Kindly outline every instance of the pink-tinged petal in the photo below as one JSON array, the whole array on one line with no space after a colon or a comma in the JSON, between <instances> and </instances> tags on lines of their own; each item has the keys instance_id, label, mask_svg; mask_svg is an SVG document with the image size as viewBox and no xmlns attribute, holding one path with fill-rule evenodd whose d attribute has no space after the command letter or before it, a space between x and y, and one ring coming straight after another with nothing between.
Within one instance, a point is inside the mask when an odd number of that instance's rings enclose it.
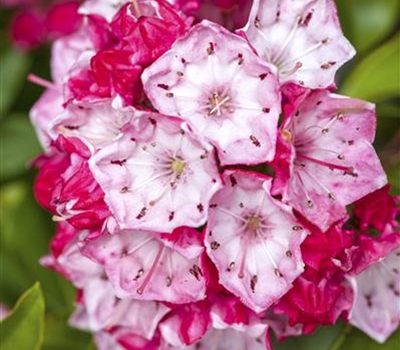
<instances>
[{"instance_id":1,"label":"pink-tinged petal","mask_svg":"<svg viewBox=\"0 0 400 350\"><path fill-rule=\"evenodd\" d=\"M38 100L31 109L29 113L31 122L34 125L36 133L43 148L47 151L50 147L52 139L51 130L51 122L55 119L57 115L63 111L63 104L64 102L62 93L61 88L59 90L55 85L53 89L47 89Z\"/></svg>"},{"instance_id":2,"label":"pink-tinged petal","mask_svg":"<svg viewBox=\"0 0 400 350\"><path fill-rule=\"evenodd\" d=\"M35 10L30 10L28 6L27 8L19 13L12 19L11 25L11 39L14 44L18 47L25 50L30 50L38 46L44 42L46 33L44 25L43 14Z\"/></svg>"},{"instance_id":3,"label":"pink-tinged petal","mask_svg":"<svg viewBox=\"0 0 400 350\"><path fill-rule=\"evenodd\" d=\"M166 301L179 304L203 299L205 295L205 281L203 275L203 268L199 256L189 259L162 242L157 234L141 231L123 231L112 234L106 234L98 239L87 243L82 249L84 254L103 265L118 297L123 298L131 298L145 300L153 300ZM194 245L199 244L193 240Z\"/></svg>"},{"instance_id":4,"label":"pink-tinged petal","mask_svg":"<svg viewBox=\"0 0 400 350\"><path fill-rule=\"evenodd\" d=\"M284 340L288 338L288 337L299 336L303 334L302 329L302 325L300 324L292 325L294 326L289 325L288 318L282 314L278 314L270 313L266 319L266 322L273 331L276 337L279 342Z\"/></svg>"},{"instance_id":5,"label":"pink-tinged petal","mask_svg":"<svg viewBox=\"0 0 400 350\"><path fill-rule=\"evenodd\" d=\"M47 31L48 38L52 40L58 37L66 36L72 33L77 30L82 22L83 17L78 13L78 9L80 4L77 0L70 1L64 1L60 3L54 3L47 12L45 20L45 27Z\"/></svg>"},{"instance_id":6,"label":"pink-tinged petal","mask_svg":"<svg viewBox=\"0 0 400 350\"><path fill-rule=\"evenodd\" d=\"M109 22L111 22L114 16L119 10L119 9L129 1L126 0L85 0L79 8L78 13L85 15L99 15L105 18Z\"/></svg>"},{"instance_id":7,"label":"pink-tinged petal","mask_svg":"<svg viewBox=\"0 0 400 350\"><path fill-rule=\"evenodd\" d=\"M269 191L271 180L254 173L227 171L223 174L227 184L214 197L211 202L205 241L208 254L216 265L220 275L220 283L226 288L241 298L242 302L258 313L265 310L291 288L293 280L300 275L303 270L303 263L301 258L300 245L306 235L306 231L298 222L292 213L291 209L272 198Z\"/></svg>"},{"instance_id":8,"label":"pink-tinged petal","mask_svg":"<svg viewBox=\"0 0 400 350\"><path fill-rule=\"evenodd\" d=\"M211 326L210 306L208 301L200 301L200 302L183 305L175 309L160 323L159 330L164 340L170 345L181 348L185 346L190 345L200 340Z\"/></svg>"},{"instance_id":9,"label":"pink-tinged petal","mask_svg":"<svg viewBox=\"0 0 400 350\"><path fill-rule=\"evenodd\" d=\"M119 326L129 327L130 331L135 334L146 339L151 340L154 335L160 321L169 311L168 307L158 302L150 301L140 301L128 299L120 299L116 297L112 286L108 280L102 276L98 276L98 278L93 278L86 283L83 289L81 302L74 313L68 321L73 326L88 331L95 332L114 327Z\"/></svg>"},{"instance_id":10,"label":"pink-tinged petal","mask_svg":"<svg viewBox=\"0 0 400 350\"><path fill-rule=\"evenodd\" d=\"M90 152L86 145L76 138L67 138L59 135L48 155L38 158L35 165L40 169L40 171L35 183L35 195L40 204L55 214L54 220L66 220L74 226L80 229L96 229L102 226L103 222L110 214L107 206L104 200L104 194L99 185L95 180L89 168L88 159L90 156Z\"/></svg>"},{"instance_id":11,"label":"pink-tinged petal","mask_svg":"<svg viewBox=\"0 0 400 350\"><path fill-rule=\"evenodd\" d=\"M305 271L293 284L293 288L288 291L278 302L273 309L275 313L287 315L290 327L300 323L305 334L310 334L316 329L318 325L333 325L341 315L346 315L351 308L353 301L353 294L351 288L347 285L343 279L343 274L338 274L332 277L325 277L310 268L306 267Z\"/></svg>"},{"instance_id":12,"label":"pink-tinged petal","mask_svg":"<svg viewBox=\"0 0 400 350\"><path fill-rule=\"evenodd\" d=\"M117 138L120 133L123 126L133 120L135 116L135 110L131 107L121 108L121 102L118 97L113 100L109 99L89 102L84 102L72 101L58 117L54 119L51 124L54 139L59 134L70 137L78 137L87 144L93 146L94 149L98 149Z\"/></svg>"},{"instance_id":13,"label":"pink-tinged petal","mask_svg":"<svg viewBox=\"0 0 400 350\"><path fill-rule=\"evenodd\" d=\"M94 175L106 194L106 199L115 218L121 228L143 229L160 232L170 232L181 225L196 227L203 225L206 221L209 201L212 196L221 186L221 181L215 161L212 148L209 144L199 141L191 133L183 131L179 120L156 114L143 112L141 118L147 126L138 133L134 130L127 128L121 137L98 152L91 160L91 167ZM144 140L138 139L144 135L150 135Z\"/></svg>"},{"instance_id":14,"label":"pink-tinged petal","mask_svg":"<svg viewBox=\"0 0 400 350\"><path fill-rule=\"evenodd\" d=\"M383 232L388 224L392 230L399 225L398 224L396 217L400 212L398 204L400 201L400 196L392 196L389 194L390 190L390 185L386 185L380 189L360 199L354 203L354 216L360 220L360 226L361 230L365 230L370 227L372 227L382 232Z\"/></svg>"},{"instance_id":15,"label":"pink-tinged petal","mask_svg":"<svg viewBox=\"0 0 400 350\"><path fill-rule=\"evenodd\" d=\"M153 104L160 112L177 116L187 121L195 132L205 137L217 147L222 164L233 164L237 163L256 164L273 159L275 149L276 127L280 110L280 100L277 81L274 70L255 55L243 39L229 32L219 25L204 21L191 29L188 34L176 41L170 50L144 71L142 77L145 91Z\"/></svg>"},{"instance_id":16,"label":"pink-tinged petal","mask_svg":"<svg viewBox=\"0 0 400 350\"><path fill-rule=\"evenodd\" d=\"M268 345L266 332L267 326L264 324L262 332L256 332L253 334L248 328L243 330L237 330L233 328L217 329L213 328L208 331L202 340L193 345L193 349L200 350L209 350L216 346L220 350L244 349L249 350L272 350Z\"/></svg>"},{"instance_id":17,"label":"pink-tinged petal","mask_svg":"<svg viewBox=\"0 0 400 350\"><path fill-rule=\"evenodd\" d=\"M360 329L378 342L382 343L399 327L400 321L400 249L397 249L388 256L382 261L370 267L359 275L354 277L349 278L355 293L355 301L349 319L350 323Z\"/></svg>"},{"instance_id":18,"label":"pink-tinged petal","mask_svg":"<svg viewBox=\"0 0 400 350\"><path fill-rule=\"evenodd\" d=\"M293 82L313 88L325 88L334 83L334 77L337 69L354 56L355 50L343 35L337 16L334 0L308 0L304 1L286 0L255 0L247 23L243 30L250 43L264 60L273 64L278 68L281 83Z\"/></svg>"},{"instance_id":19,"label":"pink-tinged petal","mask_svg":"<svg viewBox=\"0 0 400 350\"><path fill-rule=\"evenodd\" d=\"M388 181L378 158L371 144L374 136L376 120L373 105L366 102L332 94L327 91L316 91L311 93L297 106L296 111L283 127L282 133L290 136L285 138L292 144L294 155L294 165L287 189L283 194L283 199L303 214L306 218L324 231L328 229L333 223L346 216L345 206L385 185Z\"/></svg>"}]
</instances>

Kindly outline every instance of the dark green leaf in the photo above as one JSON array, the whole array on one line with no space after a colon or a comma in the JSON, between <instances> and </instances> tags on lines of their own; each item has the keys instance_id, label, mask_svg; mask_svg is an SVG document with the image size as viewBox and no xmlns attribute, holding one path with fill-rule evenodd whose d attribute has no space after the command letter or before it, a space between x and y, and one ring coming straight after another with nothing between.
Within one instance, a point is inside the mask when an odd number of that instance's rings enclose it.
<instances>
[{"instance_id":1,"label":"dark green leaf","mask_svg":"<svg viewBox=\"0 0 400 350\"><path fill-rule=\"evenodd\" d=\"M344 82L341 89L341 93L347 95L354 97L371 101L376 103L400 96L400 66L399 62L400 52L400 35L399 33L389 41L366 57L351 73Z\"/></svg>"},{"instance_id":2,"label":"dark green leaf","mask_svg":"<svg viewBox=\"0 0 400 350\"><path fill-rule=\"evenodd\" d=\"M4 117L5 114L14 102L22 85L26 81L26 77L31 64L31 60L29 56L21 52L9 49L2 54L0 58L1 63L0 68L1 77L0 82L0 117Z\"/></svg>"},{"instance_id":3,"label":"dark green leaf","mask_svg":"<svg viewBox=\"0 0 400 350\"><path fill-rule=\"evenodd\" d=\"M6 119L1 121L0 128L0 180L4 180L14 176L19 175L27 170L30 161L36 156L41 153L41 148L38 142L37 137L31 124L26 115L18 114L13 114Z\"/></svg>"},{"instance_id":4,"label":"dark green leaf","mask_svg":"<svg viewBox=\"0 0 400 350\"><path fill-rule=\"evenodd\" d=\"M291 337L281 343L274 345L273 350L327 350L339 335L344 328L343 324L339 324L331 327L320 327L313 333L311 335L298 337Z\"/></svg>"},{"instance_id":5,"label":"dark green leaf","mask_svg":"<svg viewBox=\"0 0 400 350\"><path fill-rule=\"evenodd\" d=\"M57 317L53 315L46 315L46 326L45 337L42 350L68 350L72 349L77 350L87 350L92 342L91 339L91 334L80 331L69 326L66 318Z\"/></svg>"},{"instance_id":6,"label":"dark green leaf","mask_svg":"<svg viewBox=\"0 0 400 350\"><path fill-rule=\"evenodd\" d=\"M348 326L342 334L332 346L329 350L347 350L351 349L358 350L398 350L400 346L400 330L398 330L383 344L379 344L370 338L365 334L354 327Z\"/></svg>"},{"instance_id":7,"label":"dark green leaf","mask_svg":"<svg viewBox=\"0 0 400 350\"><path fill-rule=\"evenodd\" d=\"M43 341L44 325L44 300L40 286L37 282L33 287L23 294L17 302L12 312L4 321L0 323L1 347L2 350L39 350Z\"/></svg>"},{"instance_id":8,"label":"dark green leaf","mask_svg":"<svg viewBox=\"0 0 400 350\"><path fill-rule=\"evenodd\" d=\"M383 40L395 29L399 19L400 3L398 0L337 0L336 2L338 7L341 23L346 36L355 47L359 54L371 49L375 45L379 44Z\"/></svg>"},{"instance_id":9,"label":"dark green leaf","mask_svg":"<svg viewBox=\"0 0 400 350\"><path fill-rule=\"evenodd\" d=\"M72 309L74 297L73 288L59 275L39 265L39 258L48 253L49 239L55 232L49 215L38 206L32 196L32 183L26 179L7 183L1 186L2 200L2 215L6 220L0 220L0 239L1 253L0 257L2 266L7 266L0 272L1 301L9 305L15 301L14 295L18 295L36 280L41 282L49 311L64 315L69 313Z\"/></svg>"}]
</instances>

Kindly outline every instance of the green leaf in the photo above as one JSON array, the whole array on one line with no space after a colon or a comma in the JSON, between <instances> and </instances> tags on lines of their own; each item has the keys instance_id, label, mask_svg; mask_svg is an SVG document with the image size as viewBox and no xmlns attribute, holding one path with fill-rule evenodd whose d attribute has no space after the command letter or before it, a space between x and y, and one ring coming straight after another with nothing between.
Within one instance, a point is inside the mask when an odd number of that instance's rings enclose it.
<instances>
[{"instance_id":1,"label":"green leaf","mask_svg":"<svg viewBox=\"0 0 400 350\"><path fill-rule=\"evenodd\" d=\"M291 337L287 339L281 343L274 344L273 349L276 350L294 350L292 349L301 350L328 350L333 342L334 342L341 333L344 328L344 324L338 323L337 325L329 327L320 327L314 332L310 335L298 337Z\"/></svg>"},{"instance_id":2,"label":"green leaf","mask_svg":"<svg viewBox=\"0 0 400 350\"><path fill-rule=\"evenodd\" d=\"M383 344L379 344L367 336L367 335L355 328L350 326L347 326L345 331L342 334L332 346L329 350L347 350L351 349L358 350L398 350L400 343L400 330L398 330Z\"/></svg>"},{"instance_id":3,"label":"green leaf","mask_svg":"<svg viewBox=\"0 0 400 350\"><path fill-rule=\"evenodd\" d=\"M47 309L55 314L66 315L72 311L75 292L71 285L60 275L43 267L39 263L39 258L48 253L49 240L54 233L54 226L48 213L44 212L35 201L32 194L32 183L30 178L4 183L0 188L1 194L1 216L7 220L0 220L0 245L1 249L0 264L7 267L2 269L0 274L1 296L1 301L9 305L15 302L15 295L18 295L36 281L40 281L45 296Z\"/></svg>"},{"instance_id":4,"label":"green leaf","mask_svg":"<svg viewBox=\"0 0 400 350\"><path fill-rule=\"evenodd\" d=\"M400 9L400 2L397 0L336 0L339 12L339 18L346 36L355 47L359 54L367 51L387 38L395 29L398 22L398 16Z\"/></svg>"},{"instance_id":5,"label":"green leaf","mask_svg":"<svg viewBox=\"0 0 400 350\"><path fill-rule=\"evenodd\" d=\"M400 66L399 62L400 52L400 33L397 33L394 37L368 56L361 62L356 67L347 78L341 88L341 93L347 95L357 98L368 100L376 103L400 96Z\"/></svg>"},{"instance_id":6,"label":"green leaf","mask_svg":"<svg viewBox=\"0 0 400 350\"><path fill-rule=\"evenodd\" d=\"M41 153L41 148L40 146L33 128L27 116L22 114L14 114L5 119L0 121L0 181L19 175L22 173L27 171L30 161L36 156Z\"/></svg>"},{"instance_id":7,"label":"green leaf","mask_svg":"<svg viewBox=\"0 0 400 350\"><path fill-rule=\"evenodd\" d=\"M4 117L5 114L11 106L14 103L18 93L26 79L26 77L31 65L31 58L26 54L10 49L2 54L0 58L1 63L0 68L0 117Z\"/></svg>"},{"instance_id":8,"label":"green leaf","mask_svg":"<svg viewBox=\"0 0 400 350\"><path fill-rule=\"evenodd\" d=\"M72 349L77 350L87 350L92 342L91 338L91 334L70 327L67 322L67 318L63 317L58 317L53 315L47 314L45 322L46 326L45 333L45 337L43 345L42 350L68 350Z\"/></svg>"},{"instance_id":9,"label":"green leaf","mask_svg":"<svg viewBox=\"0 0 400 350\"><path fill-rule=\"evenodd\" d=\"M43 341L44 327L44 311L45 307L42 292L39 283L37 283L23 294L18 300L12 312L5 320L0 323L1 350L39 350Z\"/></svg>"}]
</instances>

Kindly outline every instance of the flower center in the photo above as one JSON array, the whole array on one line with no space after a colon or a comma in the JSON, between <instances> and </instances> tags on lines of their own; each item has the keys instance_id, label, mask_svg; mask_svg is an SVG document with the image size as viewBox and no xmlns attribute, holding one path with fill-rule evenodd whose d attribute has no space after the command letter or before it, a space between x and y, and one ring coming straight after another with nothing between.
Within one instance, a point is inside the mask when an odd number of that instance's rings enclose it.
<instances>
[{"instance_id":1,"label":"flower center","mask_svg":"<svg viewBox=\"0 0 400 350\"><path fill-rule=\"evenodd\" d=\"M209 99L209 110L208 115L215 115L220 116L222 112L222 110L228 108L228 102L231 98L229 96L225 96L222 94L218 92L214 92Z\"/></svg>"},{"instance_id":2,"label":"flower center","mask_svg":"<svg viewBox=\"0 0 400 350\"><path fill-rule=\"evenodd\" d=\"M178 177L182 174L185 168L185 164L182 159L177 157L172 162L171 167L175 175Z\"/></svg>"},{"instance_id":3,"label":"flower center","mask_svg":"<svg viewBox=\"0 0 400 350\"><path fill-rule=\"evenodd\" d=\"M250 217L247 222L247 227L248 229L253 231L259 229L261 224L261 221L259 216L254 216L254 215Z\"/></svg>"}]
</instances>

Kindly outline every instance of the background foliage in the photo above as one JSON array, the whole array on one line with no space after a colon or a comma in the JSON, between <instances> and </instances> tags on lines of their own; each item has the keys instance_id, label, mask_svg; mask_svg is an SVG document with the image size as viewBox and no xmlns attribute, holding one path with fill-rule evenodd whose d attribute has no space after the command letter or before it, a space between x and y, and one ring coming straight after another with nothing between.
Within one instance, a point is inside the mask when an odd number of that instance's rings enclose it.
<instances>
[{"instance_id":1,"label":"background foliage","mask_svg":"<svg viewBox=\"0 0 400 350\"><path fill-rule=\"evenodd\" d=\"M0 189L1 193L0 206L0 302L11 308L16 304L10 316L0 323L0 344L2 350L14 349L23 350L42 349L47 350L94 349L89 335L68 327L67 318L72 311L75 295L72 287L58 275L41 267L38 263L39 258L47 253L49 241L54 230L50 215L42 210L35 202L31 189L36 171L30 167L31 160L40 153L41 149L28 117L29 109L42 92L41 88L28 83L25 78L30 71L49 80L49 47L43 47L29 54L13 50L5 27L0 34L1 51L0 56ZM393 194L400 194L400 33L399 28L400 0L336 0L344 33L358 51L357 57L340 70L338 80L339 92L354 97L368 100L377 104L378 118L378 128L375 146L391 181ZM386 344L379 345L357 330L341 324L331 327L320 328L313 335L289 340L277 345L275 350L348 350L400 350L400 331L392 336ZM2 9L0 23L7 23L12 13Z\"/></svg>"}]
</instances>

